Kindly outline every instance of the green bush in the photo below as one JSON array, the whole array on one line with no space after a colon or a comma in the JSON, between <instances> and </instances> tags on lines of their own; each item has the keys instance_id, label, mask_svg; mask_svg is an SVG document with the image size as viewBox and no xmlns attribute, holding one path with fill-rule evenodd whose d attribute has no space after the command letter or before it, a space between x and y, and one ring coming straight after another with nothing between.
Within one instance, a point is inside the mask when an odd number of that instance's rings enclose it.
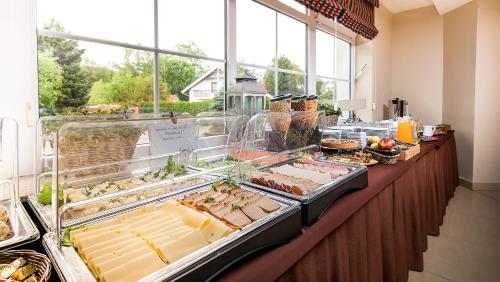
<instances>
[{"instance_id":1,"label":"green bush","mask_svg":"<svg viewBox=\"0 0 500 282\"><path fill-rule=\"evenodd\" d=\"M193 115L203 112L208 112L213 111L214 107L214 100L207 100L209 101L196 102L182 101L172 102L168 102L164 101L160 102L160 112L167 112L171 111L176 112L187 112ZM138 104L143 110L145 112L153 112L153 102L143 102Z\"/></svg>"}]
</instances>

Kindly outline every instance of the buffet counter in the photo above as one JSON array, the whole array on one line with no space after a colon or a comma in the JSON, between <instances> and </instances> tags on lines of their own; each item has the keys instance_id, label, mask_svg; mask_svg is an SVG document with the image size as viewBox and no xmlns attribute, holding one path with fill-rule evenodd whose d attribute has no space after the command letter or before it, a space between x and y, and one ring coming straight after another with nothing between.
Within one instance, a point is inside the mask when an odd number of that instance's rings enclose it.
<instances>
[{"instance_id":1,"label":"buffet counter","mask_svg":"<svg viewBox=\"0 0 500 282\"><path fill-rule=\"evenodd\" d=\"M238 263L222 275L219 280L226 281L270 281L274 280L289 281L407 281L409 270L423 271L423 253L427 247L427 235L439 235L439 227L442 223L447 204L458 184L458 177L455 140L453 133L441 137L435 142L421 144L421 152L408 161L400 161L394 165L377 165L368 169L369 186L359 191L348 194L335 202L314 225L303 229L303 234L286 244L270 250L258 252L253 256Z\"/></svg>"}]
</instances>

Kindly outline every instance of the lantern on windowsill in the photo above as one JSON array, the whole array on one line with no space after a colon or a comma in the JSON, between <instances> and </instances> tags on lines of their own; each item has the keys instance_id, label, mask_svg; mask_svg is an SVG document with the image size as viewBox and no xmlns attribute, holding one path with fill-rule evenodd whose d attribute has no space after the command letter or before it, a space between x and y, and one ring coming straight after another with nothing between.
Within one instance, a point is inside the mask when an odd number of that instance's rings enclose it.
<instances>
[{"instance_id":1,"label":"lantern on windowsill","mask_svg":"<svg viewBox=\"0 0 500 282\"><path fill-rule=\"evenodd\" d=\"M257 78L247 70L243 75L236 78L236 83L230 86L227 91L227 110L245 114L246 115L251 116L257 113L265 112L266 108L265 98L267 94L267 91L257 83Z\"/></svg>"}]
</instances>

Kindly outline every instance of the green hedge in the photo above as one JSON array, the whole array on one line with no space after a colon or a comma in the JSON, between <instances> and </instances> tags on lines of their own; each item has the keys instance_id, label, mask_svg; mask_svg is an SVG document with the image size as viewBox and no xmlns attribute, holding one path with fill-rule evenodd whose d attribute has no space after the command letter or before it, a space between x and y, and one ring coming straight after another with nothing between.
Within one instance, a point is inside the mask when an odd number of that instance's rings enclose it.
<instances>
[{"instance_id":1,"label":"green hedge","mask_svg":"<svg viewBox=\"0 0 500 282\"><path fill-rule=\"evenodd\" d=\"M208 112L214 110L214 101L209 99L208 101L196 102L182 101L172 102L168 102L164 101L160 102L160 112L167 112L171 111L178 112L187 112L193 115L203 112ZM147 113L149 112L153 112L153 102L145 102L138 105L143 109L143 111Z\"/></svg>"}]
</instances>

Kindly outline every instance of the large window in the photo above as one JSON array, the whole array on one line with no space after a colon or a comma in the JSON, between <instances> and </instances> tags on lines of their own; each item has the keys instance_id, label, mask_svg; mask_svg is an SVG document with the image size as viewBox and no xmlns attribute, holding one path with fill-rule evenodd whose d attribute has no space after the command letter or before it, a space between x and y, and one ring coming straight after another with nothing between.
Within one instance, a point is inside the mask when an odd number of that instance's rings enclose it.
<instances>
[{"instance_id":1,"label":"large window","mask_svg":"<svg viewBox=\"0 0 500 282\"><path fill-rule=\"evenodd\" d=\"M75 1L57 0L37 0L39 86L39 102L41 115L75 111L121 111L124 107L137 106L145 112L152 112L155 108L162 111L177 110L172 101L183 100L202 103L192 107L194 115L196 111L213 110L216 98L223 93L225 69L224 29L225 25L225 0L202 1L190 0L181 1L159 0L79 0ZM197 19L188 23L188 19ZM183 11L190 11L188 16Z\"/></svg>"},{"instance_id":2,"label":"large window","mask_svg":"<svg viewBox=\"0 0 500 282\"><path fill-rule=\"evenodd\" d=\"M238 1L236 7L238 72L242 73L246 70L250 70L259 77L259 81L264 85L269 94L274 95L290 94L299 95L306 93L307 64L306 41L306 24L253 1Z\"/></svg>"},{"instance_id":3,"label":"large window","mask_svg":"<svg viewBox=\"0 0 500 282\"><path fill-rule=\"evenodd\" d=\"M347 100L351 98L351 44L339 38L329 34L321 30L316 30L316 92L319 97L319 101L323 103L332 103L338 100Z\"/></svg>"},{"instance_id":4,"label":"large window","mask_svg":"<svg viewBox=\"0 0 500 282\"><path fill-rule=\"evenodd\" d=\"M119 111L132 106L146 112L188 110L191 114L224 108L224 88L235 81L233 76L249 71L256 75L260 84L273 96L290 93L296 95L316 93L322 102L332 103L336 100L349 99L352 89L351 50L351 35L334 36L336 28L332 21L309 11L294 0L185 0L181 1L163 0L37 0L38 61L39 75L39 102L41 115L69 112L76 110L92 111ZM191 106L185 103L200 103Z\"/></svg>"}]
</instances>

